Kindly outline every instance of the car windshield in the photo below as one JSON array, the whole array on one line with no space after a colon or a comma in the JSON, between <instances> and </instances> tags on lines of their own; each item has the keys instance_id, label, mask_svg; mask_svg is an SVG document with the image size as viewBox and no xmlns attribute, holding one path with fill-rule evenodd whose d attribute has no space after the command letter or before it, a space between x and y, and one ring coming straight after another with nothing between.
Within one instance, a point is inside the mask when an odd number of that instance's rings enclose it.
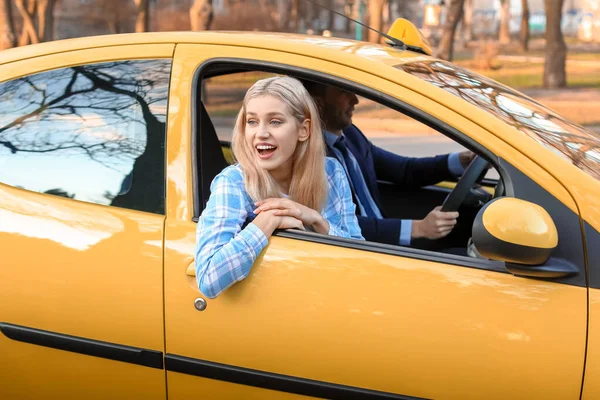
<instances>
[{"instance_id":1,"label":"car windshield","mask_svg":"<svg viewBox=\"0 0 600 400\"><path fill-rule=\"evenodd\" d=\"M397 65L395 67L422 79L455 95L487 111L550 149L571 162L579 168L596 179L600 180L600 134L591 131L572 123L540 104L511 89L492 80L445 61L435 60L419 60Z\"/></svg>"}]
</instances>

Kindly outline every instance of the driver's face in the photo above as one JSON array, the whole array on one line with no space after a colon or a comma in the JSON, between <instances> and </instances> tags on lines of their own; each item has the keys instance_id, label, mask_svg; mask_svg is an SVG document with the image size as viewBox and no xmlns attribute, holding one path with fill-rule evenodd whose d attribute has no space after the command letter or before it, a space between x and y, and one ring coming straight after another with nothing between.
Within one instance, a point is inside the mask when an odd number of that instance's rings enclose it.
<instances>
[{"instance_id":1,"label":"driver's face","mask_svg":"<svg viewBox=\"0 0 600 400\"><path fill-rule=\"evenodd\" d=\"M321 103L323 117L327 130L336 133L351 125L355 105L359 103L357 96L353 93L333 87L329 86L326 88L325 97Z\"/></svg>"}]
</instances>

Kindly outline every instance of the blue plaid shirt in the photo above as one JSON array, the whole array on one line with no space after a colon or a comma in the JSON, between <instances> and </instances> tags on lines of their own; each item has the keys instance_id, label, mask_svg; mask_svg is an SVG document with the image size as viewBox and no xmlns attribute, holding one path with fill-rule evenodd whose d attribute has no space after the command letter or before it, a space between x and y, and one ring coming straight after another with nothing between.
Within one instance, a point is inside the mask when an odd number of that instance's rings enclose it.
<instances>
[{"instance_id":1,"label":"blue plaid shirt","mask_svg":"<svg viewBox=\"0 0 600 400\"><path fill-rule=\"evenodd\" d=\"M262 231L253 223L244 224L257 216L252 212L256 207L244 187L243 171L239 165L233 165L224 169L211 183L211 194L205 209L200 217L197 227L195 255L196 275L200 291L209 298L213 298L232 285L248 276L250 270L259 253L267 246L268 240ZM328 198L325 206L321 213L330 225L329 235L363 240L355 213L355 207L345 172L337 160L327 157L325 162L328 186Z\"/></svg>"}]
</instances>

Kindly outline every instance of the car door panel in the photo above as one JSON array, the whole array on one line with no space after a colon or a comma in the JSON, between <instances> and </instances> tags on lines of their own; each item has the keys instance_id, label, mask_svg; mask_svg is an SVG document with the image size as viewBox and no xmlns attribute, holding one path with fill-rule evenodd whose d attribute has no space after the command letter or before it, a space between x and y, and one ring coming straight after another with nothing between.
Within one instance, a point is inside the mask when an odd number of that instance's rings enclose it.
<instances>
[{"instance_id":1,"label":"car door panel","mask_svg":"<svg viewBox=\"0 0 600 400\"><path fill-rule=\"evenodd\" d=\"M248 377L247 385L280 390L317 396L340 398L360 390L363 395L412 396L423 398L558 398L577 399L580 393L586 340L586 287L516 277L501 270L498 264L449 255L360 242L331 240L325 236L284 234L270 238L268 247L259 255L248 278L230 288L213 301L201 295L187 269L193 261L196 226L193 222L192 159L191 151L191 97L194 92L194 72L201 63L211 58L244 58L294 66L339 76L401 98L464 133L519 167L532 165L531 175L540 183L551 182L553 192L564 189L548 174L493 135L463 117L425 97L366 72L308 57L240 47L177 45L173 67L177 72L170 89L177 92L177 101L170 103L167 224L165 230L165 292L167 372L170 398L186 398L201 391L206 378L223 381L220 385L240 386L215 372L225 367L251 377L255 370L264 374L261 380ZM279 385L281 376L308 381L300 390ZM337 396L323 396L320 387L331 384ZM200 312L194 306L196 299L206 300L207 308ZM178 366L169 367L169 356Z\"/></svg>"},{"instance_id":2,"label":"car door panel","mask_svg":"<svg viewBox=\"0 0 600 400\"><path fill-rule=\"evenodd\" d=\"M600 382L596 378L600 372L600 343L599 339L600 325L600 233L587 222L583 222L586 242L587 258L587 263L589 278L589 322L588 341L584 384L581 398L586 400L600 398Z\"/></svg>"},{"instance_id":3,"label":"car door panel","mask_svg":"<svg viewBox=\"0 0 600 400\"><path fill-rule=\"evenodd\" d=\"M179 264L179 269L169 267L166 276L168 354L319 381L391 393L429 398L577 398L580 389L585 335L585 309L576 310L565 305L585 302L586 292L584 288L520 278L504 273L313 243L295 239L275 237L257 261L249 277L226 291L215 300L209 300L205 311L199 312L192 306L201 293L191 287L185 266L192 260L192 253L181 252L182 239L174 247L168 242L166 252L169 266ZM194 225L167 228L167 232L182 231L193 230ZM201 387L190 383L188 395ZM178 315L167 312L173 309L180 310ZM548 351L549 340L553 351Z\"/></svg>"},{"instance_id":4,"label":"car door panel","mask_svg":"<svg viewBox=\"0 0 600 400\"><path fill-rule=\"evenodd\" d=\"M5 249L12 249L13 256L4 260L0 273L0 322L57 334L162 352L162 241L164 217L138 212L104 207L0 185L0 242ZM1 398L38 398L50 396L97 398L131 398L141 393L144 398L164 398L164 371L135 363L118 362L104 357L79 354L54 347L13 340L2 334L0 338L0 351L3 361L0 365L0 374L7 383L0 387Z\"/></svg>"},{"instance_id":5,"label":"car door panel","mask_svg":"<svg viewBox=\"0 0 600 400\"><path fill-rule=\"evenodd\" d=\"M289 393L257 387L239 384L233 384L229 382L213 379L204 378L187 374L179 373L169 371L168 376L169 384L173 386L169 390L169 397L176 399L185 399L190 397L190 393L202 393L203 397L218 400L237 399L260 400L278 399L289 400L294 400L309 399L313 397Z\"/></svg>"},{"instance_id":6,"label":"car door panel","mask_svg":"<svg viewBox=\"0 0 600 400\"><path fill-rule=\"evenodd\" d=\"M600 290L596 288L590 288L589 295L589 302L590 316L589 329L587 353L585 375L584 384L582 394L582 399L587 400L596 399L600 397L600 383L596 378L600 372L600 344L598 340L598 333L600 330L599 318L600 314Z\"/></svg>"}]
</instances>

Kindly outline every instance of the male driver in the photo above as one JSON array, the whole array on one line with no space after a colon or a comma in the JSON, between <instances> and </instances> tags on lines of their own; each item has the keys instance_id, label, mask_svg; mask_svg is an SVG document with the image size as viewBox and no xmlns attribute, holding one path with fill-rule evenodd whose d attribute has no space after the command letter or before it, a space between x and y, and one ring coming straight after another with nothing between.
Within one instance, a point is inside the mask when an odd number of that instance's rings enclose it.
<instances>
[{"instance_id":1,"label":"male driver","mask_svg":"<svg viewBox=\"0 0 600 400\"><path fill-rule=\"evenodd\" d=\"M389 219L384 217L377 180L388 181L409 189L432 185L461 175L475 156L472 152L468 151L432 157L418 158L405 157L391 153L372 144L352 122L354 107L358 102L357 96L353 93L334 87L305 80L304 85L315 100L320 109L324 127L324 134L328 155L336 158L342 163L350 181L354 199L357 206L358 220L365 240L398 245L410 246L415 238L440 239L448 235L457 223L458 212L442 212L439 206L435 208L422 220Z\"/></svg>"}]
</instances>

